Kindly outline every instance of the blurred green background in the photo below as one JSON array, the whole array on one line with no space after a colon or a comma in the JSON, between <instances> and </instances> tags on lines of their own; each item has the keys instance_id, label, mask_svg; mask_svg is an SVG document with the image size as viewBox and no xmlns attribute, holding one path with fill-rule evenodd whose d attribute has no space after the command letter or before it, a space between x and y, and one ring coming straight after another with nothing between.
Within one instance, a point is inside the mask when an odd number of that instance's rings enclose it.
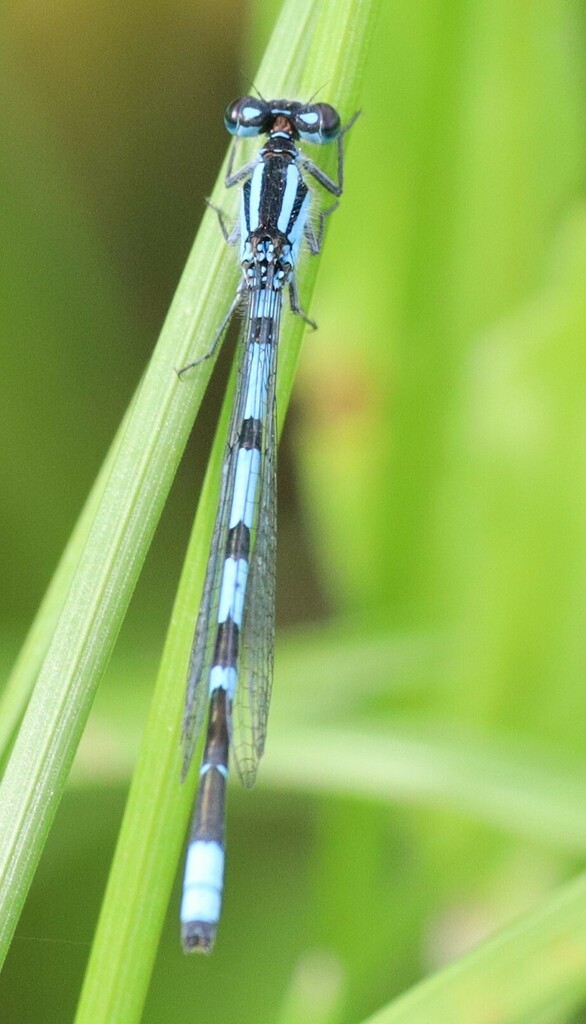
<instances>
[{"instance_id":1,"label":"blurred green background","mask_svg":"<svg viewBox=\"0 0 586 1024\"><path fill-rule=\"evenodd\" d=\"M344 200L331 225L312 312L321 329L307 338L280 455L278 650L267 754L254 793L230 792L228 885L221 934L212 960L185 959L179 950L176 889L144 1018L149 1022L354 1022L529 908L582 865L585 848L586 612L586 271L584 8L575 0L417 0L385 4L367 71L362 116L351 133ZM248 89L277 4L154 2L147 4L4 4L0 16L0 325L4 363L0 427L3 454L0 659L7 673L155 342L226 146L221 114L228 100ZM214 379L139 586L0 983L0 1020L57 1024L72 1019L218 409L229 352Z\"/></svg>"}]
</instances>

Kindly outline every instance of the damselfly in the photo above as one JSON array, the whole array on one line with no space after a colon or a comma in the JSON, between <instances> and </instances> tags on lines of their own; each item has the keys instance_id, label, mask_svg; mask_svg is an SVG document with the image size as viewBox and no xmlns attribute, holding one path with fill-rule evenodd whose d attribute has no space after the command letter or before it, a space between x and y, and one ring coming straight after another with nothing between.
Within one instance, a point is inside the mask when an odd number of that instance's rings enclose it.
<instances>
[{"instance_id":1,"label":"damselfly","mask_svg":"<svg viewBox=\"0 0 586 1024\"><path fill-rule=\"evenodd\" d=\"M206 357L213 352L237 306L245 305L245 320L236 394L224 459L221 490L190 663L183 731L185 773L189 768L208 702L209 716L197 800L188 846L181 911L183 949L209 952L213 945L220 913L224 872L225 798L230 749L244 786L252 786L264 746L273 667L276 527L276 430L275 393L278 340L283 291L287 285L291 310L314 326L299 305L295 272L303 239L313 254L321 248L325 218L338 204L319 212L314 226L309 217L310 193L303 171L328 192L339 197L343 186L343 136L355 119L342 129L337 111L326 103L306 104L285 100L264 101L247 95L231 104L224 115L227 131L239 138L267 134L268 139L256 157L234 172L234 146L231 153L225 184L229 188L243 181L239 222L229 234L221 212L216 210L225 240L234 245L239 239L242 276L234 300ZM338 141L338 181L334 181L300 151L298 141L321 144Z\"/></svg>"}]
</instances>

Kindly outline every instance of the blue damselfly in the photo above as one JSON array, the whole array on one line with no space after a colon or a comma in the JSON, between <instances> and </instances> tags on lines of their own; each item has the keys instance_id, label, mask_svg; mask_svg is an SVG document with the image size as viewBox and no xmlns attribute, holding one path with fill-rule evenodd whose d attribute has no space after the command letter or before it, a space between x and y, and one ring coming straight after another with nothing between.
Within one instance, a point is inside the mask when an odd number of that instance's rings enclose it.
<instances>
[{"instance_id":1,"label":"blue damselfly","mask_svg":"<svg viewBox=\"0 0 586 1024\"><path fill-rule=\"evenodd\" d=\"M227 188L243 182L239 220L233 232L227 230L221 211L216 210L226 242L240 245L241 279L231 306L204 360L214 351L237 307L246 307L237 388L224 459L221 490L190 663L183 730L185 774L189 768L208 703L209 715L197 800L188 845L181 915L184 951L211 951L220 914L224 872L225 798L230 749L243 785L252 786L264 746L273 667L276 527L276 423L275 392L278 342L283 290L287 285L291 310L315 327L299 305L295 272L303 239L313 254L321 248L325 219L338 204L318 212L314 225L309 218L310 193L303 171L337 198L343 188L343 137L355 118L343 129L337 112L329 104L257 99L247 95L228 106L225 116L226 129L236 138L269 135L257 156L235 172L233 146L225 182ZM334 181L303 154L297 141L321 144L338 141L338 181Z\"/></svg>"}]
</instances>

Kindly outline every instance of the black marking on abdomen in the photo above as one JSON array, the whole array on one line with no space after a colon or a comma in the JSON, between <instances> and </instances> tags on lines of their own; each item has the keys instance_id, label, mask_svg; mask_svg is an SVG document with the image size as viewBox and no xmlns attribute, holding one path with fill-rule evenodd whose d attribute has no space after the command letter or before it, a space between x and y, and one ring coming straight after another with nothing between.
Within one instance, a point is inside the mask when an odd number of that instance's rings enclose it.
<instances>
[{"instance_id":1,"label":"black marking on abdomen","mask_svg":"<svg viewBox=\"0 0 586 1024\"><path fill-rule=\"evenodd\" d=\"M243 559L248 561L250 550L250 530L241 520L237 525L233 527L228 531L226 548L226 558Z\"/></svg>"},{"instance_id":2,"label":"black marking on abdomen","mask_svg":"<svg viewBox=\"0 0 586 1024\"><path fill-rule=\"evenodd\" d=\"M224 845L225 833L225 817L224 813L226 781L229 751L229 738L227 708L227 695L225 690L218 688L211 694L209 716L203 760L203 766L212 766L203 772L198 792L194 822L190 835L190 842L199 841L214 841Z\"/></svg>"},{"instance_id":3,"label":"black marking on abdomen","mask_svg":"<svg viewBox=\"0 0 586 1024\"><path fill-rule=\"evenodd\" d=\"M236 668L238 654L239 628L229 616L225 621L218 624L212 667L219 666L223 668L230 667Z\"/></svg>"},{"instance_id":4,"label":"black marking on abdomen","mask_svg":"<svg viewBox=\"0 0 586 1024\"><path fill-rule=\"evenodd\" d=\"M262 442L262 423L259 419L249 418L243 420L239 435L239 447L250 450L254 449L261 450Z\"/></svg>"}]
</instances>

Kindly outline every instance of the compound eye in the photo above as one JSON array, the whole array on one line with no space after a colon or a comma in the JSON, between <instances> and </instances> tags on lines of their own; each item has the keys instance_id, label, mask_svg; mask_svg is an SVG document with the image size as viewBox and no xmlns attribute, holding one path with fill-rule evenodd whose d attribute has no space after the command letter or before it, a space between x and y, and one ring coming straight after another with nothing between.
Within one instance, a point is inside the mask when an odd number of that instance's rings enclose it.
<instances>
[{"instance_id":1,"label":"compound eye","mask_svg":"<svg viewBox=\"0 0 586 1024\"><path fill-rule=\"evenodd\" d=\"M312 142L316 144L324 144L330 142L338 136L340 131L340 119L336 110L328 104L321 103L302 107L295 116L295 126L300 138L306 142Z\"/></svg>"},{"instance_id":2,"label":"compound eye","mask_svg":"<svg viewBox=\"0 0 586 1024\"><path fill-rule=\"evenodd\" d=\"M246 96L232 102L226 109L224 117L225 127L230 134L240 137L256 136L268 130L268 107L263 101L251 96Z\"/></svg>"}]
</instances>

